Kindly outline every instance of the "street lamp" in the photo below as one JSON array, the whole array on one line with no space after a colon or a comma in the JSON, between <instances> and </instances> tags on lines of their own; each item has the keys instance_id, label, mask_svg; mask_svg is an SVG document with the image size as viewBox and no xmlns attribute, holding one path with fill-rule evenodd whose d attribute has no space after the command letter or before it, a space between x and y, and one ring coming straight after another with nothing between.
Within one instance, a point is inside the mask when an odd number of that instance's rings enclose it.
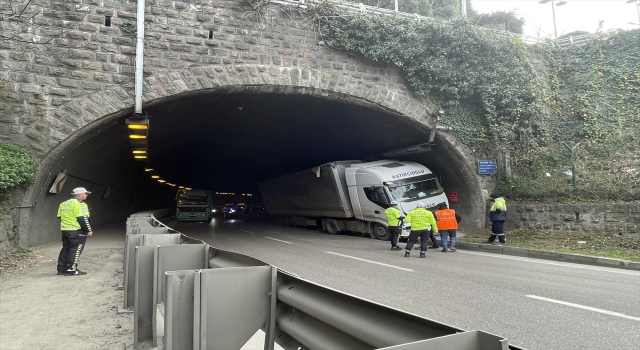
<instances>
[{"instance_id":1,"label":"street lamp","mask_svg":"<svg viewBox=\"0 0 640 350\"><path fill-rule=\"evenodd\" d=\"M557 5L554 0L542 0L538 2L541 4L545 4L551 2L552 6L553 19L554 25L554 29L555 37L556 43L558 39L556 22L555 13L555 6L561 6L567 4L567 1L562 0L558 2L557 1Z\"/></svg>"},{"instance_id":2,"label":"street lamp","mask_svg":"<svg viewBox=\"0 0 640 350\"><path fill-rule=\"evenodd\" d=\"M640 22L640 1L638 0L627 0L626 3L635 3L636 5L636 9L638 14L639 24Z\"/></svg>"}]
</instances>

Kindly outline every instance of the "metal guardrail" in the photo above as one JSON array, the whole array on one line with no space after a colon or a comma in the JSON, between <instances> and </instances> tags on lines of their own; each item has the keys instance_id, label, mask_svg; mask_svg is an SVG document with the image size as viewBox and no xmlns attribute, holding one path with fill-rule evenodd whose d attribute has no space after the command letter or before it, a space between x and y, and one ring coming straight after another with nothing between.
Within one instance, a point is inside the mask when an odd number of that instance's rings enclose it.
<instances>
[{"instance_id":1,"label":"metal guardrail","mask_svg":"<svg viewBox=\"0 0 640 350\"><path fill-rule=\"evenodd\" d=\"M468 331L382 305L308 281L249 256L218 249L173 230L160 222L158 217L171 215L171 209L134 214L128 219L124 263L125 307L134 307L134 349L157 345L157 329L156 310L159 305L164 305L164 350L240 349L261 328L265 333L264 350L273 350L275 342L287 350L371 350L375 349L402 350L450 349L463 350L523 350L509 344L505 338L480 331Z\"/></svg>"}]
</instances>

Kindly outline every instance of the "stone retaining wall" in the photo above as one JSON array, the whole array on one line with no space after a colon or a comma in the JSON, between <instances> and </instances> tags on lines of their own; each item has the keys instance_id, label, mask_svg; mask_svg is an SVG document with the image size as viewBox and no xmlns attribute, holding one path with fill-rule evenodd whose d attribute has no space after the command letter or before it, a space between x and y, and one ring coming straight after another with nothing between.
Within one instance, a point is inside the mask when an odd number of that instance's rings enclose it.
<instances>
[{"instance_id":1,"label":"stone retaining wall","mask_svg":"<svg viewBox=\"0 0 640 350\"><path fill-rule=\"evenodd\" d=\"M17 231L15 219L15 213L12 211L0 219L0 259L6 255L10 251L17 248Z\"/></svg>"},{"instance_id":2,"label":"stone retaining wall","mask_svg":"<svg viewBox=\"0 0 640 350\"><path fill-rule=\"evenodd\" d=\"M551 231L573 231L600 232L635 235L640 235L640 203L632 204L567 204L563 205L533 204L508 204L508 219L505 224L505 228L510 229L524 227L543 229Z\"/></svg>"}]
</instances>

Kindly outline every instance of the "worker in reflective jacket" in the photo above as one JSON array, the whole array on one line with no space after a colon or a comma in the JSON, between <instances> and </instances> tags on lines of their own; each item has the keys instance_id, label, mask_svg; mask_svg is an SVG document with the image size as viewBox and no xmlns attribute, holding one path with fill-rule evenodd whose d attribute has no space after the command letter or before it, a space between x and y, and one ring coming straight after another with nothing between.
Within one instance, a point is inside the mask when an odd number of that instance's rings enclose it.
<instances>
[{"instance_id":1,"label":"worker in reflective jacket","mask_svg":"<svg viewBox=\"0 0 640 350\"><path fill-rule=\"evenodd\" d=\"M397 245L399 236L401 232L400 224L404 217L398 208L398 201L391 201L391 206L384 211L388 221L388 229L390 234L391 248L392 251L401 250L401 248Z\"/></svg>"},{"instance_id":2,"label":"worker in reflective jacket","mask_svg":"<svg viewBox=\"0 0 640 350\"><path fill-rule=\"evenodd\" d=\"M78 187L73 190L72 194L74 198L68 200L60 204L57 214L57 216L61 221L62 242L63 246L60 252L57 265L58 275L72 276L83 275L87 273L77 269L80 256L86 244L87 237L92 236L93 232L90 223L88 206L84 201L91 192L82 187Z\"/></svg>"},{"instance_id":3,"label":"worker in reflective jacket","mask_svg":"<svg viewBox=\"0 0 640 350\"><path fill-rule=\"evenodd\" d=\"M455 252L456 238L458 225L462 218L453 209L449 209L446 203L443 202L438 205L438 210L434 213L437 223L438 230L439 230L443 247L442 252L446 252L448 251ZM450 237L450 249L448 249L448 243Z\"/></svg>"},{"instance_id":4,"label":"worker in reflective jacket","mask_svg":"<svg viewBox=\"0 0 640 350\"><path fill-rule=\"evenodd\" d=\"M421 247L420 258L425 258L428 244L427 242L431 230L436 233L438 232L437 225L433 213L427 210L425 204L421 202L416 204L416 209L410 211L407 216L404 222L411 223L411 231L409 236L407 245L405 248L405 258L410 256L411 249L419 237L421 240Z\"/></svg>"},{"instance_id":5,"label":"worker in reflective jacket","mask_svg":"<svg viewBox=\"0 0 640 350\"><path fill-rule=\"evenodd\" d=\"M491 194L489 200L494 202L490 209L489 214L489 219L492 223L491 235L486 243L494 244L497 235L500 244L505 244L506 242L505 234L503 226L507 218L507 208L505 200L497 194Z\"/></svg>"}]
</instances>

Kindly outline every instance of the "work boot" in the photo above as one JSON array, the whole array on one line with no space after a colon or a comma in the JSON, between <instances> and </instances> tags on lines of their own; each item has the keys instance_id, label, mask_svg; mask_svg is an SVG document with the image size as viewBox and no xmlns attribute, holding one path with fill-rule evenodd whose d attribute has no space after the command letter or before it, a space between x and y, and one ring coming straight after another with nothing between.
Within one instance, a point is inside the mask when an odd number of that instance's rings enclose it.
<instances>
[{"instance_id":1,"label":"work boot","mask_svg":"<svg viewBox=\"0 0 640 350\"><path fill-rule=\"evenodd\" d=\"M420 258L425 258L426 256L426 252L422 251L420 253Z\"/></svg>"},{"instance_id":2,"label":"work boot","mask_svg":"<svg viewBox=\"0 0 640 350\"><path fill-rule=\"evenodd\" d=\"M398 246L395 246L390 249L393 251L398 251L403 249Z\"/></svg>"},{"instance_id":3,"label":"work boot","mask_svg":"<svg viewBox=\"0 0 640 350\"><path fill-rule=\"evenodd\" d=\"M406 250L404 256L405 257L409 257L410 255L410 251L408 250Z\"/></svg>"},{"instance_id":4,"label":"work boot","mask_svg":"<svg viewBox=\"0 0 640 350\"><path fill-rule=\"evenodd\" d=\"M441 252L445 252L445 253L449 251L445 248L444 247L441 251Z\"/></svg>"},{"instance_id":5,"label":"work boot","mask_svg":"<svg viewBox=\"0 0 640 350\"><path fill-rule=\"evenodd\" d=\"M85 275L88 273L78 270L68 270L63 274L66 276L74 276Z\"/></svg>"},{"instance_id":6,"label":"work boot","mask_svg":"<svg viewBox=\"0 0 640 350\"><path fill-rule=\"evenodd\" d=\"M455 252L456 250L456 248L452 246L450 249L451 252Z\"/></svg>"}]
</instances>

